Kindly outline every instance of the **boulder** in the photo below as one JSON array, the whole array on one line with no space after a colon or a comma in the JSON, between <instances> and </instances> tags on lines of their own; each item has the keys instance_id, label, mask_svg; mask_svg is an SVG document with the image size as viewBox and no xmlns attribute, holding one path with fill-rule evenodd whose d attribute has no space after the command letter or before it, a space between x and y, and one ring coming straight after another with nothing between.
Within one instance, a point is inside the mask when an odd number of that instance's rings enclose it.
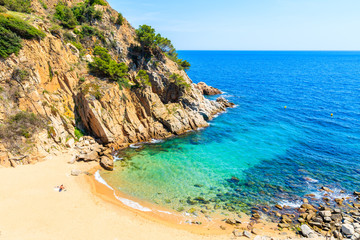
<instances>
[{"instance_id":1,"label":"boulder","mask_svg":"<svg viewBox=\"0 0 360 240\"><path fill-rule=\"evenodd\" d=\"M71 169L71 175L74 176L79 176L82 172L82 171L77 169L73 169L72 171Z\"/></svg>"},{"instance_id":2,"label":"boulder","mask_svg":"<svg viewBox=\"0 0 360 240\"><path fill-rule=\"evenodd\" d=\"M216 99L216 102L222 104L220 105L224 108L231 108L235 106L235 104L230 102L224 98L222 97L220 97Z\"/></svg>"},{"instance_id":3,"label":"boulder","mask_svg":"<svg viewBox=\"0 0 360 240\"><path fill-rule=\"evenodd\" d=\"M341 228L342 233L346 235L353 235L355 233L354 228L351 224L343 224Z\"/></svg>"},{"instance_id":4,"label":"boulder","mask_svg":"<svg viewBox=\"0 0 360 240\"><path fill-rule=\"evenodd\" d=\"M315 232L306 224L304 224L300 226L301 232L303 236L309 238L307 237L311 237L309 236Z\"/></svg>"},{"instance_id":5,"label":"boulder","mask_svg":"<svg viewBox=\"0 0 360 240\"><path fill-rule=\"evenodd\" d=\"M281 218L281 223L292 223L292 220L288 217L290 216L284 215L282 215Z\"/></svg>"},{"instance_id":6,"label":"boulder","mask_svg":"<svg viewBox=\"0 0 360 240\"><path fill-rule=\"evenodd\" d=\"M331 217L331 211L320 211L320 215L324 218L327 217Z\"/></svg>"},{"instance_id":7,"label":"boulder","mask_svg":"<svg viewBox=\"0 0 360 240\"><path fill-rule=\"evenodd\" d=\"M243 236L242 232L238 231L240 230L234 229L236 230L232 230L234 231L232 232L235 237L242 237Z\"/></svg>"},{"instance_id":8,"label":"boulder","mask_svg":"<svg viewBox=\"0 0 360 240\"><path fill-rule=\"evenodd\" d=\"M77 156L77 161L86 161L84 162L93 161L99 161L99 156L97 152L96 151L92 151L86 154L81 154Z\"/></svg>"},{"instance_id":9,"label":"boulder","mask_svg":"<svg viewBox=\"0 0 360 240\"><path fill-rule=\"evenodd\" d=\"M105 170L112 171L113 171L113 166L114 168L113 164L114 163L113 160L112 156L111 158L107 156L102 156L100 160L100 161L101 168L102 166Z\"/></svg>"},{"instance_id":10,"label":"boulder","mask_svg":"<svg viewBox=\"0 0 360 240\"><path fill-rule=\"evenodd\" d=\"M320 189L327 192L334 193L334 191L333 191L327 187L324 186Z\"/></svg>"},{"instance_id":11,"label":"boulder","mask_svg":"<svg viewBox=\"0 0 360 240\"><path fill-rule=\"evenodd\" d=\"M219 89L209 86L205 83L203 82L199 82L196 86L202 93L204 95L215 95L222 94L222 93Z\"/></svg>"},{"instance_id":12,"label":"boulder","mask_svg":"<svg viewBox=\"0 0 360 240\"><path fill-rule=\"evenodd\" d=\"M245 230L244 232L243 230L243 236L248 237L246 238L251 238L251 233L250 232Z\"/></svg>"},{"instance_id":13,"label":"boulder","mask_svg":"<svg viewBox=\"0 0 360 240\"><path fill-rule=\"evenodd\" d=\"M71 148L73 148L75 146L75 142L74 138L70 138L66 143L66 147Z\"/></svg>"}]
</instances>

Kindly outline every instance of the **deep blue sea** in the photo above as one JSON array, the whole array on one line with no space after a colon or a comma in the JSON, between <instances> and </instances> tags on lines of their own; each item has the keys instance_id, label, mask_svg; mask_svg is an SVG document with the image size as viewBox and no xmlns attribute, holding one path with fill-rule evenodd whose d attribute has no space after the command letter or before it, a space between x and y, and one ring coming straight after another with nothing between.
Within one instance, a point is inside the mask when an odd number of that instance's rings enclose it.
<instances>
[{"instance_id":1,"label":"deep blue sea","mask_svg":"<svg viewBox=\"0 0 360 240\"><path fill-rule=\"evenodd\" d=\"M271 206L278 203L295 207L305 195L313 193L320 201L323 196L317 189L325 185L336 191L330 197L343 197L355 190L360 190L360 52L225 51L179 51L180 57L189 61L192 65L187 75L196 83L202 81L225 92L223 96L236 104L236 108L230 109L213 120L208 128L156 144L145 145L142 150L132 149L119 153L125 160L115 163L126 167L111 173L102 173L103 177L112 185L133 196L176 209L203 208L212 209L218 204L223 210L236 211L245 211L252 206L261 204Z\"/></svg>"}]
</instances>

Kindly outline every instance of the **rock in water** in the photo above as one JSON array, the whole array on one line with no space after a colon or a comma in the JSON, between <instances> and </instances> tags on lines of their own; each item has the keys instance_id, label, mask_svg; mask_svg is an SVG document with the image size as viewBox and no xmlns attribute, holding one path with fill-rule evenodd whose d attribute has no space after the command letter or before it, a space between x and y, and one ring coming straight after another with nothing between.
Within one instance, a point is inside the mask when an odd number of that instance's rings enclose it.
<instances>
[{"instance_id":1,"label":"rock in water","mask_svg":"<svg viewBox=\"0 0 360 240\"><path fill-rule=\"evenodd\" d=\"M113 171L113 158L108 156L102 156L100 160L100 164L102 168L103 167L105 170L112 171Z\"/></svg>"},{"instance_id":2,"label":"rock in water","mask_svg":"<svg viewBox=\"0 0 360 240\"><path fill-rule=\"evenodd\" d=\"M220 97L216 99L216 102L221 104L224 108L231 108L235 106L235 104L230 102L224 98L222 97Z\"/></svg>"},{"instance_id":3,"label":"rock in water","mask_svg":"<svg viewBox=\"0 0 360 240\"><path fill-rule=\"evenodd\" d=\"M196 86L197 86L197 88L201 91L203 95L215 95L222 94L222 92L218 89L207 85L207 84L203 82L199 82Z\"/></svg>"}]
</instances>

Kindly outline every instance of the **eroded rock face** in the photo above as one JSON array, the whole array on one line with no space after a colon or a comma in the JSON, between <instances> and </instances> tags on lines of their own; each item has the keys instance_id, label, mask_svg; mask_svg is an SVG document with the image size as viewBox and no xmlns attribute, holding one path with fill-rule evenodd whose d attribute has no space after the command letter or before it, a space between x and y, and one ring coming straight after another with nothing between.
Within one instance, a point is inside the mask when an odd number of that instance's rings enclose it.
<instances>
[{"instance_id":1,"label":"eroded rock face","mask_svg":"<svg viewBox=\"0 0 360 240\"><path fill-rule=\"evenodd\" d=\"M97 99L79 92L76 96L76 104L80 118L87 131L93 135L97 140L103 144L110 144L115 150L127 143L132 143L148 141L154 138L159 139L182 134L190 130L195 130L199 128L208 126L207 120L210 120L216 113L224 111L228 107L232 107L233 104L222 98L215 101L211 101L205 98L197 88L192 84L190 79L186 78L191 85L190 89L174 89L174 86L167 88L171 83L169 79L165 78L160 82L156 81L152 81L152 86L132 91L128 89L124 89L120 90L116 84L110 83L102 83L102 87L106 89L101 98ZM173 102L173 97L166 91L175 91L179 95L177 102ZM157 88L157 92L152 91ZM154 75L158 73L153 72Z\"/></svg>"},{"instance_id":2,"label":"eroded rock face","mask_svg":"<svg viewBox=\"0 0 360 240\"><path fill-rule=\"evenodd\" d=\"M223 92L218 89L211 86L209 86L205 83L203 82L199 82L196 87L205 95L214 95L223 94L221 93Z\"/></svg>"},{"instance_id":3,"label":"eroded rock face","mask_svg":"<svg viewBox=\"0 0 360 240\"><path fill-rule=\"evenodd\" d=\"M81 55L75 46L65 42L61 36L50 34L51 23L38 19L29 23L45 32L47 36L41 40L23 40L23 47L18 55L13 54L8 59L0 59L0 87L8 91L0 91L0 97L4 100L0 104L0 124L7 121L7 117L21 111L31 112L41 117L45 125L42 130L30 137L32 148L23 147L29 152L20 151L12 152L10 145L0 141L0 165L7 166L34 163L49 154L60 154L66 148L76 148L79 152L74 160L89 161L98 161L108 169L112 169L112 158L102 153L103 149L90 142L88 146L81 140L82 147L75 141L77 128L84 130L86 134L93 136L98 143L105 145L113 150L126 147L131 143L148 141L154 138L159 139L181 134L188 131L208 126L208 122L214 115L233 105L223 99L214 102L204 98L203 94L215 94L222 93L206 85L206 90L199 90L199 85L194 84L184 71L174 62L169 59L161 52L153 55L150 62L142 53L138 53L136 49L141 48L135 37L135 30L125 21L121 28L110 20L119 14L109 6L97 6L95 8L103 13L101 21L94 21L91 25L103 32L107 43L112 43L113 47L110 52L113 58L125 63L130 69L129 74L130 82L135 83L137 72L141 69L146 70L152 86L119 88L118 83L95 77L89 73L88 65L94 58L92 49L84 47L84 51ZM34 12L45 19L51 13L58 0L44 0L50 9L46 12L37 2L33 4ZM20 81L12 76L15 68L27 72L27 78ZM90 91L82 91L86 85L99 87L97 97ZM184 80L185 86L170 79L171 74L176 74ZM88 39L89 42L96 43L97 39ZM69 5L78 1L68 0ZM74 37L74 33L63 30Z\"/></svg>"}]
</instances>

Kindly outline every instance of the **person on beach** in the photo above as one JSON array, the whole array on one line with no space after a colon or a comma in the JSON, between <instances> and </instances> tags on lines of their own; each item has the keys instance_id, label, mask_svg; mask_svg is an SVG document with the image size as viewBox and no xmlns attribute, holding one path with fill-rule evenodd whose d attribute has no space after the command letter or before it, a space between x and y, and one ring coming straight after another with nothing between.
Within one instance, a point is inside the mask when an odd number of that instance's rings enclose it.
<instances>
[{"instance_id":1,"label":"person on beach","mask_svg":"<svg viewBox=\"0 0 360 240\"><path fill-rule=\"evenodd\" d=\"M63 185L63 183L59 188L59 192L63 191L65 188Z\"/></svg>"}]
</instances>

